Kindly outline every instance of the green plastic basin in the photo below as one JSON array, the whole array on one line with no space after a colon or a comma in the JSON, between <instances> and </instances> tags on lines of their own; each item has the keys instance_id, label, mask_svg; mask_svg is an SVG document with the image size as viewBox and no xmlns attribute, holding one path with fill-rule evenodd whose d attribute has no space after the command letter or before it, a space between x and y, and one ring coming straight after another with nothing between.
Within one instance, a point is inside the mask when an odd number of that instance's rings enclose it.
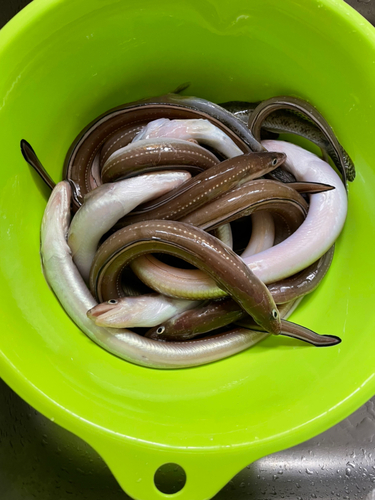
<instances>
[{"instance_id":1,"label":"green plastic basin","mask_svg":"<svg viewBox=\"0 0 375 500\"><path fill-rule=\"evenodd\" d=\"M0 32L0 128L1 146L0 219L1 296L0 376L24 399L55 422L83 438L100 453L125 491L137 500L153 500L171 497L158 491L152 477L162 463L177 463L187 472L186 486L172 498L196 500L210 499L229 479L251 461L311 438L341 420L375 394L375 330L373 233L375 225L375 169L373 127L375 108L375 38L373 28L341 0L199 0L131 2L127 0L35 0ZM188 93L215 101L242 100L256 101L280 94L294 95L310 101L324 114L357 166L357 178L349 188L349 212L346 226L338 241L333 265L320 288L304 300L292 319L319 332L342 336L342 344L321 350L286 338L271 338L245 352L208 366L174 371L158 371L129 364L105 352L81 333L66 315L43 278L39 252L40 223L49 193L22 158L18 144L22 138L30 141L55 181L61 180L64 157L70 145L81 129L98 115L122 103L167 92L188 81L192 83Z\"/></svg>"}]
</instances>

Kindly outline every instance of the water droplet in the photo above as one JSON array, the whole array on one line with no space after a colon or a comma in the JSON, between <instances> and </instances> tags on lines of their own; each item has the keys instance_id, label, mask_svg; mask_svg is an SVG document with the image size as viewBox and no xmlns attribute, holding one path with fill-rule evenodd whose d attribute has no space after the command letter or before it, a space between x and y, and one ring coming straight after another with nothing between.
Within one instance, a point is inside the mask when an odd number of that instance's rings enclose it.
<instances>
[{"instance_id":1,"label":"water droplet","mask_svg":"<svg viewBox=\"0 0 375 500\"><path fill-rule=\"evenodd\" d=\"M305 469L307 474L312 475L313 473L313 471L307 468Z\"/></svg>"},{"instance_id":2,"label":"water droplet","mask_svg":"<svg viewBox=\"0 0 375 500\"><path fill-rule=\"evenodd\" d=\"M280 469L278 472L279 475L282 475L283 473L282 469L281 471Z\"/></svg>"},{"instance_id":3,"label":"water droplet","mask_svg":"<svg viewBox=\"0 0 375 500\"><path fill-rule=\"evenodd\" d=\"M244 488L246 486L245 482L241 482L240 484L240 488Z\"/></svg>"},{"instance_id":4,"label":"water droplet","mask_svg":"<svg viewBox=\"0 0 375 500\"><path fill-rule=\"evenodd\" d=\"M354 469L355 468L355 464L351 462L347 462L347 464L345 465L352 467Z\"/></svg>"},{"instance_id":5,"label":"water droplet","mask_svg":"<svg viewBox=\"0 0 375 500\"><path fill-rule=\"evenodd\" d=\"M348 476L348 478L351 474L351 468L347 467L346 470L346 476Z\"/></svg>"}]
</instances>

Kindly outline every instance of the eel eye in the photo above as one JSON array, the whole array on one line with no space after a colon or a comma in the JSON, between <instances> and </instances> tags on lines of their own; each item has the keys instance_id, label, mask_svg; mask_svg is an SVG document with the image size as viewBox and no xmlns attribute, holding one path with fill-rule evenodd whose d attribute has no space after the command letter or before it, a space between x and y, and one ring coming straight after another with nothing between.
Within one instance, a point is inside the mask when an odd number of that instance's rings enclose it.
<instances>
[{"instance_id":1,"label":"eel eye","mask_svg":"<svg viewBox=\"0 0 375 500\"><path fill-rule=\"evenodd\" d=\"M109 301L108 299L108 304L113 305L117 304L119 302L115 299L110 299Z\"/></svg>"},{"instance_id":2,"label":"eel eye","mask_svg":"<svg viewBox=\"0 0 375 500\"><path fill-rule=\"evenodd\" d=\"M156 331L157 334L160 335L164 333L165 329L165 327L164 326L160 326Z\"/></svg>"},{"instance_id":3,"label":"eel eye","mask_svg":"<svg viewBox=\"0 0 375 500\"><path fill-rule=\"evenodd\" d=\"M275 309L272 310L272 315L274 319L277 319L279 315L277 310Z\"/></svg>"},{"instance_id":4,"label":"eel eye","mask_svg":"<svg viewBox=\"0 0 375 500\"><path fill-rule=\"evenodd\" d=\"M276 158L275 157L272 161L272 166L276 166L278 162L278 159Z\"/></svg>"}]
</instances>

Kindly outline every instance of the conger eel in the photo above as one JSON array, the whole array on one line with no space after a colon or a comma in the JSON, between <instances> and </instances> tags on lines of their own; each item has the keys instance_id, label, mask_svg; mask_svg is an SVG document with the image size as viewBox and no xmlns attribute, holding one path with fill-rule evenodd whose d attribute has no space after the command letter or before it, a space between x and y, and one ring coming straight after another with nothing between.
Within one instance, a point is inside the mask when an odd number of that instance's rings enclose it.
<instances>
[{"instance_id":1,"label":"conger eel","mask_svg":"<svg viewBox=\"0 0 375 500\"><path fill-rule=\"evenodd\" d=\"M145 336L154 340L163 341L190 340L200 335L208 333L248 317L247 313L242 309L238 305L232 298L225 298L206 303L191 309L178 313L169 319L150 329L146 332ZM280 318L283 319L291 307L293 307L294 301L290 303L278 307ZM97 309L95 307L90 313L95 317Z\"/></svg>"},{"instance_id":2,"label":"conger eel","mask_svg":"<svg viewBox=\"0 0 375 500\"><path fill-rule=\"evenodd\" d=\"M242 313L234 308L232 299L224 299L216 303L212 303L205 307L190 310L183 313L179 314L160 326L151 329L146 333L146 337L156 340L170 341L181 340L189 340L194 338L199 335L209 332L233 322L251 329L257 329L260 327L247 315ZM281 320L281 334L299 339L318 347L335 345L341 342L340 338L336 336L326 335L320 335L307 328L285 320L285 319L295 307L295 300L282 305L279 309Z\"/></svg>"},{"instance_id":3,"label":"conger eel","mask_svg":"<svg viewBox=\"0 0 375 500\"><path fill-rule=\"evenodd\" d=\"M232 298L224 298L183 311L161 322L147 333L147 337L162 340L171 340L175 339L182 340L189 339L247 317L246 313ZM280 315L283 319L289 311L294 301L315 290L326 274L332 262L334 246L320 260L294 276L268 286L271 293L278 306ZM106 321L110 321L116 309L115 301L107 305L107 315L101 318L101 324L105 325ZM99 305L92 314L98 316L100 312ZM112 307L112 315L108 312Z\"/></svg>"},{"instance_id":4,"label":"conger eel","mask_svg":"<svg viewBox=\"0 0 375 500\"><path fill-rule=\"evenodd\" d=\"M276 134L288 133L298 135L309 140L318 146L330 156L339 170L341 167L340 160L335 153L333 145L329 137L321 131L321 127L317 126L316 121L312 121L298 110L290 108L275 109L267 116L262 119L261 128L263 136L263 130ZM250 117L254 111L262 102L253 102L233 101L220 104L220 105L229 111L246 124L248 124ZM339 146L343 157L347 180L351 182L354 181L356 173L354 164L350 157L339 142ZM315 119L321 123L321 116L314 107ZM299 100L299 103L303 106L311 106L305 101Z\"/></svg>"},{"instance_id":5,"label":"conger eel","mask_svg":"<svg viewBox=\"0 0 375 500\"><path fill-rule=\"evenodd\" d=\"M178 220L197 209L211 200L256 177L260 177L273 170L285 161L285 154L262 152L263 153L249 153L226 160L195 176L181 186L167 193L142 209L137 210L123 219L119 224L123 225L151 219L171 219Z\"/></svg>"},{"instance_id":6,"label":"conger eel","mask_svg":"<svg viewBox=\"0 0 375 500\"><path fill-rule=\"evenodd\" d=\"M148 139L129 144L128 146L116 151L101 170L99 183L107 183L153 171L171 169L182 169L197 173L212 167L220 162L218 158L212 153L203 147L197 144L187 140L166 138L158 138L154 139Z\"/></svg>"},{"instance_id":7,"label":"conger eel","mask_svg":"<svg viewBox=\"0 0 375 500\"><path fill-rule=\"evenodd\" d=\"M276 181L265 179L258 179L246 183L239 187L232 190L182 218L181 221L206 230L212 229L222 224L227 223L260 210L269 210L279 219L278 234L283 231L285 238L293 233L303 222L307 214L308 205L299 193L292 188L293 184L283 184ZM225 295L225 290L217 286L213 280L205 279L201 286L196 286L197 278L201 277L203 272L196 270L181 270L159 261L152 254L136 258L131 264L133 272L149 287L168 296L194 300L201 299L217 298Z\"/></svg>"},{"instance_id":8,"label":"conger eel","mask_svg":"<svg viewBox=\"0 0 375 500\"><path fill-rule=\"evenodd\" d=\"M283 109L289 109L301 113L311 120L319 129L329 142L332 148L330 152L341 174L343 182L346 188L346 172L347 164L343 154L343 150L332 130L330 126L321 114L312 105L307 102L297 98L289 96L279 96L268 99L262 102L254 109L249 118L248 126L256 138L260 139L260 133L262 124L265 118L270 115L273 111ZM353 174L352 170L350 173Z\"/></svg>"},{"instance_id":9,"label":"conger eel","mask_svg":"<svg viewBox=\"0 0 375 500\"><path fill-rule=\"evenodd\" d=\"M137 256L154 251L173 255L181 258L201 269L212 277L219 286L229 293L240 306L253 317L255 321L271 333L278 334L280 330L280 321L279 314L274 301L266 286L259 280L233 251L219 240L202 230L181 222L157 220L136 223L117 231L108 238L99 248L95 256L90 273L90 289L100 302L123 296L120 280L122 270Z\"/></svg>"}]
</instances>

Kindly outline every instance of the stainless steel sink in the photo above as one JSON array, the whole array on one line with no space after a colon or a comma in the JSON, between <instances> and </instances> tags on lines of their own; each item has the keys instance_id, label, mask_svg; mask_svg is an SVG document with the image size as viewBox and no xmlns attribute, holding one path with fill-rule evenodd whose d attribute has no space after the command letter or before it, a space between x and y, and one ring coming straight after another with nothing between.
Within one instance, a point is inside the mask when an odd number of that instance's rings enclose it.
<instances>
[{"instance_id":1,"label":"stainless steel sink","mask_svg":"<svg viewBox=\"0 0 375 500\"><path fill-rule=\"evenodd\" d=\"M103 500L125 500L129 498L119 487L109 470L96 452L80 439L55 424L32 408L14 393L4 382L0 381L0 500ZM344 421L317 437L295 447L264 458L250 465L232 479L226 487L215 496L215 500L277 500L282 499L305 500L313 498L328 500L375 500L375 397ZM170 481L177 481L177 476Z\"/></svg>"},{"instance_id":2,"label":"stainless steel sink","mask_svg":"<svg viewBox=\"0 0 375 500\"><path fill-rule=\"evenodd\" d=\"M103 500L125 500L129 498L121 489L105 464L92 448L71 433L59 427L32 408L14 393L4 382L0 380L0 500ZM216 495L215 500L277 500L282 499L305 500L313 498L328 500L346 499L355 500L375 500L375 397L351 416L334 427L313 439L295 447L264 458L250 465L233 478L224 489ZM25 0L0 0L0 27L29 2ZM375 0L349 0L348 3L375 24ZM172 478L167 474L161 477L160 482L172 484L180 479L175 473Z\"/></svg>"}]
</instances>

